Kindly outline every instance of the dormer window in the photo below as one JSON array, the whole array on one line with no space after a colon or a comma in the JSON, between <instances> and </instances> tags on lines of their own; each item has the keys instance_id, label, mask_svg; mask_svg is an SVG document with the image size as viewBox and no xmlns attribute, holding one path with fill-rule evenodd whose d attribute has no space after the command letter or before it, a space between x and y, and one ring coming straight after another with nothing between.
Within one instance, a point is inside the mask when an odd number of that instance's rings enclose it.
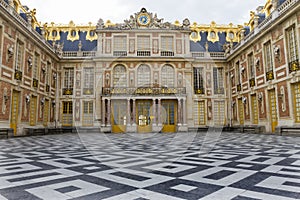
<instances>
[{"instance_id":1,"label":"dormer window","mask_svg":"<svg viewBox=\"0 0 300 200\"><path fill-rule=\"evenodd\" d=\"M71 36L74 37L76 36L76 31L74 30L71 31Z\"/></svg>"},{"instance_id":2,"label":"dormer window","mask_svg":"<svg viewBox=\"0 0 300 200\"><path fill-rule=\"evenodd\" d=\"M89 33L90 36L93 37L95 36L95 31L91 30Z\"/></svg>"},{"instance_id":3,"label":"dormer window","mask_svg":"<svg viewBox=\"0 0 300 200\"><path fill-rule=\"evenodd\" d=\"M228 35L229 39L233 40L234 38L234 34L231 30Z\"/></svg>"},{"instance_id":4,"label":"dormer window","mask_svg":"<svg viewBox=\"0 0 300 200\"><path fill-rule=\"evenodd\" d=\"M52 37L56 37L57 36L57 32L58 31L54 30L52 32Z\"/></svg>"},{"instance_id":5,"label":"dormer window","mask_svg":"<svg viewBox=\"0 0 300 200\"><path fill-rule=\"evenodd\" d=\"M215 39L216 37L216 33L213 31L211 31L210 34L210 38Z\"/></svg>"}]
</instances>

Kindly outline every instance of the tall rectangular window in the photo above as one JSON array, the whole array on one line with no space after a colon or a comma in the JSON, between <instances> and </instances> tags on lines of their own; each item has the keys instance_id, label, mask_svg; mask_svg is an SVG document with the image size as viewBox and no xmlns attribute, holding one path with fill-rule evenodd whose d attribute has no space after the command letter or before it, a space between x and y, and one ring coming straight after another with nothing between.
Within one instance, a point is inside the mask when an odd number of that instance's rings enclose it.
<instances>
[{"instance_id":1,"label":"tall rectangular window","mask_svg":"<svg viewBox=\"0 0 300 200\"><path fill-rule=\"evenodd\" d=\"M150 56L150 36L137 36L137 56Z\"/></svg>"},{"instance_id":2,"label":"tall rectangular window","mask_svg":"<svg viewBox=\"0 0 300 200\"><path fill-rule=\"evenodd\" d=\"M72 126L73 122L73 102L71 101L65 101L67 102L62 102L62 126Z\"/></svg>"},{"instance_id":3,"label":"tall rectangular window","mask_svg":"<svg viewBox=\"0 0 300 200\"><path fill-rule=\"evenodd\" d=\"M48 60L46 67L45 76L45 82L48 86L50 82L50 80L49 80L51 69L51 64Z\"/></svg>"},{"instance_id":4,"label":"tall rectangular window","mask_svg":"<svg viewBox=\"0 0 300 200\"><path fill-rule=\"evenodd\" d=\"M90 67L91 68L84 68L84 81L83 88L84 86L83 90L85 95L93 94L94 86L94 68Z\"/></svg>"},{"instance_id":5,"label":"tall rectangular window","mask_svg":"<svg viewBox=\"0 0 300 200\"><path fill-rule=\"evenodd\" d=\"M24 45L25 44L21 43L22 42L18 40L17 42L16 49L15 65L15 69L21 71L22 71L23 58L24 50Z\"/></svg>"},{"instance_id":6,"label":"tall rectangular window","mask_svg":"<svg viewBox=\"0 0 300 200\"><path fill-rule=\"evenodd\" d=\"M249 75L250 78L254 78L255 76L254 60L254 58L253 53L252 53L248 55L248 61Z\"/></svg>"},{"instance_id":7,"label":"tall rectangular window","mask_svg":"<svg viewBox=\"0 0 300 200\"><path fill-rule=\"evenodd\" d=\"M92 126L93 124L93 101L84 101L83 104L83 126Z\"/></svg>"},{"instance_id":8,"label":"tall rectangular window","mask_svg":"<svg viewBox=\"0 0 300 200\"><path fill-rule=\"evenodd\" d=\"M64 88L73 89L74 81L74 69L72 68L66 68L64 71Z\"/></svg>"},{"instance_id":9,"label":"tall rectangular window","mask_svg":"<svg viewBox=\"0 0 300 200\"><path fill-rule=\"evenodd\" d=\"M194 90L195 94L204 94L204 88L203 73L203 67L199 67L201 68L194 68Z\"/></svg>"},{"instance_id":10,"label":"tall rectangular window","mask_svg":"<svg viewBox=\"0 0 300 200\"><path fill-rule=\"evenodd\" d=\"M32 71L33 75L33 78L37 80L38 80L39 75L40 63L40 55L37 53L35 53L34 56L34 62Z\"/></svg>"},{"instance_id":11,"label":"tall rectangular window","mask_svg":"<svg viewBox=\"0 0 300 200\"><path fill-rule=\"evenodd\" d=\"M206 125L206 116L205 105L205 101L198 101L194 102L194 124L197 125Z\"/></svg>"},{"instance_id":12,"label":"tall rectangular window","mask_svg":"<svg viewBox=\"0 0 300 200\"><path fill-rule=\"evenodd\" d=\"M289 62L297 61L298 59L297 42L297 38L295 30L295 26L293 26L288 29L287 30L287 38L288 52L288 56Z\"/></svg>"},{"instance_id":13,"label":"tall rectangular window","mask_svg":"<svg viewBox=\"0 0 300 200\"><path fill-rule=\"evenodd\" d=\"M127 37L125 36L114 36L114 40L113 47L114 56L126 56L127 54Z\"/></svg>"},{"instance_id":14,"label":"tall rectangular window","mask_svg":"<svg viewBox=\"0 0 300 200\"><path fill-rule=\"evenodd\" d=\"M287 46L288 55L289 69L290 72L296 71L300 69L299 60L298 50L297 37L295 27L295 25L292 26L286 30Z\"/></svg>"},{"instance_id":15,"label":"tall rectangular window","mask_svg":"<svg viewBox=\"0 0 300 200\"><path fill-rule=\"evenodd\" d=\"M293 85L293 102L294 104L293 108L295 115L295 121L296 123L300 123L300 83L297 83Z\"/></svg>"},{"instance_id":16,"label":"tall rectangular window","mask_svg":"<svg viewBox=\"0 0 300 200\"><path fill-rule=\"evenodd\" d=\"M240 65L239 60L236 64L235 71L236 69L236 85L239 85L241 82Z\"/></svg>"},{"instance_id":17,"label":"tall rectangular window","mask_svg":"<svg viewBox=\"0 0 300 200\"><path fill-rule=\"evenodd\" d=\"M269 40L268 42L264 44L264 54L265 62L266 72L274 71L273 70L273 61L272 52L271 43Z\"/></svg>"},{"instance_id":18,"label":"tall rectangular window","mask_svg":"<svg viewBox=\"0 0 300 200\"><path fill-rule=\"evenodd\" d=\"M161 39L161 56L174 56L174 46L173 37L171 36L162 36Z\"/></svg>"},{"instance_id":19,"label":"tall rectangular window","mask_svg":"<svg viewBox=\"0 0 300 200\"><path fill-rule=\"evenodd\" d=\"M214 93L217 94L224 94L224 81L223 68L218 68L214 67L213 69L213 73L214 89Z\"/></svg>"}]
</instances>

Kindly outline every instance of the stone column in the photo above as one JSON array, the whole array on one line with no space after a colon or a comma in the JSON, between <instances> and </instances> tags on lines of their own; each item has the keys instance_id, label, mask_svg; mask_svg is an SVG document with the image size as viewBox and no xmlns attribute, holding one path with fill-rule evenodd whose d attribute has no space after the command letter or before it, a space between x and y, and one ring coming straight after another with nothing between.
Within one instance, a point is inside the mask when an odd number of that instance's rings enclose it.
<instances>
[{"instance_id":1,"label":"stone column","mask_svg":"<svg viewBox=\"0 0 300 200\"><path fill-rule=\"evenodd\" d=\"M156 125L156 99L153 99L153 105L152 110L153 108L153 113L152 116L153 114L153 119L152 124L155 125Z\"/></svg>"},{"instance_id":2,"label":"stone column","mask_svg":"<svg viewBox=\"0 0 300 200\"><path fill-rule=\"evenodd\" d=\"M105 118L105 113L106 115L105 108L106 108L105 105L105 99L102 99L102 126L105 126L106 123Z\"/></svg>"},{"instance_id":3,"label":"stone column","mask_svg":"<svg viewBox=\"0 0 300 200\"><path fill-rule=\"evenodd\" d=\"M133 124L136 124L136 99L133 99Z\"/></svg>"},{"instance_id":4,"label":"stone column","mask_svg":"<svg viewBox=\"0 0 300 200\"><path fill-rule=\"evenodd\" d=\"M110 126L111 126L111 100L110 99L106 99L108 100L107 107L108 111L107 109L107 119L108 117L107 121L107 125Z\"/></svg>"},{"instance_id":5,"label":"stone column","mask_svg":"<svg viewBox=\"0 0 300 200\"><path fill-rule=\"evenodd\" d=\"M130 107L130 99L127 99L127 111L126 122L127 126L130 126L131 122Z\"/></svg>"},{"instance_id":6,"label":"stone column","mask_svg":"<svg viewBox=\"0 0 300 200\"><path fill-rule=\"evenodd\" d=\"M158 99L158 113L157 111L158 119L158 126L161 126L162 124L161 119L162 121L161 116L161 99Z\"/></svg>"},{"instance_id":7,"label":"stone column","mask_svg":"<svg viewBox=\"0 0 300 200\"><path fill-rule=\"evenodd\" d=\"M183 119L183 125L187 125L186 118L186 100L184 97L183 102L183 107L182 111Z\"/></svg>"},{"instance_id":8,"label":"stone column","mask_svg":"<svg viewBox=\"0 0 300 200\"><path fill-rule=\"evenodd\" d=\"M181 115L182 117L181 112L181 99L178 99L178 112L177 117L178 115L177 119L178 117L177 122L178 120L178 125L181 126L182 124L182 120Z\"/></svg>"}]
</instances>

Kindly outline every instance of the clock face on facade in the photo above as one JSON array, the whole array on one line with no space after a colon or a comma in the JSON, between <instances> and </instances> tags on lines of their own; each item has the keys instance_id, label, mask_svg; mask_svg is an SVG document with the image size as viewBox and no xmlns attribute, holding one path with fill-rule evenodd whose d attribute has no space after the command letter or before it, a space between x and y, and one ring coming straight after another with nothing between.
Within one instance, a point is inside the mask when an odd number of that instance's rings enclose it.
<instances>
[{"instance_id":1,"label":"clock face on facade","mask_svg":"<svg viewBox=\"0 0 300 200\"><path fill-rule=\"evenodd\" d=\"M141 25L145 26L149 24L150 22L150 16L146 13L142 13L138 15L138 23Z\"/></svg>"}]
</instances>

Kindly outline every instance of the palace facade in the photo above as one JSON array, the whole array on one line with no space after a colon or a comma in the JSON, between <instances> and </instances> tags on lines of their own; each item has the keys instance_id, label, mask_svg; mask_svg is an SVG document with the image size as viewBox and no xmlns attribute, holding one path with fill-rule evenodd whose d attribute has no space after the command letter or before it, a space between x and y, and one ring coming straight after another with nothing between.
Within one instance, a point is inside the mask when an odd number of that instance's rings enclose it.
<instances>
[{"instance_id":1,"label":"palace facade","mask_svg":"<svg viewBox=\"0 0 300 200\"><path fill-rule=\"evenodd\" d=\"M300 35L300 0L268 0L264 6L259 6L255 12L251 12L249 22L242 25L219 25L214 22L208 25L193 23L186 19L172 23L167 22L144 8L130 16L121 23L115 23L99 19L96 24L76 25L72 21L66 25L51 23L40 24L35 17L35 11L23 6L19 0L0 0L0 109L0 128L13 128L15 136L27 134L25 129L63 127L96 128L102 132L170 132L193 131L209 127L259 127L266 132L274 132L281 127L294 127L300 124L300 69L299 65Z\"/></svg>"}]
</instances>

